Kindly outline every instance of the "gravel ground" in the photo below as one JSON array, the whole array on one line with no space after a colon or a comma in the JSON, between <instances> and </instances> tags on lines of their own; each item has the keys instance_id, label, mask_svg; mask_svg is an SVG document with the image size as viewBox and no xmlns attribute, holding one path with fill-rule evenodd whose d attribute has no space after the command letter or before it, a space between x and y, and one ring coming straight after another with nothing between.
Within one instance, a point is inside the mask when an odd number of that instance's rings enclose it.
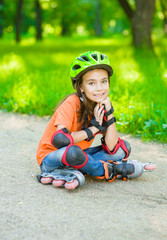
<instances>
[{"instance_id":1,"label":"gravel ground","mask_svg":"<svg viewBox=\"0 0 167 240\"><path fill-rule=\"evenodd\" d=\"M138 179L126 181L116 180L111 183L97 180L91 177L86 177L86 182L84 186L75 190L70 191L63 188L55 188L51 185L45 185L39 184L36 180L35 175L40 172L35 157L37 145L50 118L40 118L33 116L0 112L0 165L1 183L0 194L1 198L0 205L0 240L31 240L42 239L70 240L74 239L79 240L92 239L101 240L118 239L116 240L130 239L141 240L145 239L150 240L167 240L167 182L167 152L166 145L151 143L144 143L139 139L126 135L120 134L120 136L129 141L132 147L132 151L130 159L137 159L143 162L154 162L158 167L156 171L149 173L145 173ZM99 140L97 137L93 145L98 144Z\"/></svg>"}]
</instances>

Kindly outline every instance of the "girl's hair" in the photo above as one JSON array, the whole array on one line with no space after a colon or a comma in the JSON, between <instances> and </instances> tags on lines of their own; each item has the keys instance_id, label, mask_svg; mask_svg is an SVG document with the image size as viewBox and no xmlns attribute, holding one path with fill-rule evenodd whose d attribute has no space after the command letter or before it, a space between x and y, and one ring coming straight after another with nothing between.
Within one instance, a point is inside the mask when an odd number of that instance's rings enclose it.
<instances>
[{"instance_id":1,"label":"girl's hair","mask_svg":"<svg viewBox=\"0 0 167 240\"><path fill-rule=\"evenodd\" d=\"M76 80L75 86L76 92L73 93L68 95L58 103L55 109L55 112L67 98L72 95L75 95L79 97L81 107L79 112L78 110L79 116L80 114L80 119L77 120L79 121L83 121L83 125L82 126L83 128L88 127L88 116L89 114L92 118L94 115L94 109L97 103L95 102L90 101L86 96L85 94L81 92L80 88L83 80L82 77L77 81ZM108 72L108 77L109 83L110 85L110 77Z\"/></svg>"}]
</instances>

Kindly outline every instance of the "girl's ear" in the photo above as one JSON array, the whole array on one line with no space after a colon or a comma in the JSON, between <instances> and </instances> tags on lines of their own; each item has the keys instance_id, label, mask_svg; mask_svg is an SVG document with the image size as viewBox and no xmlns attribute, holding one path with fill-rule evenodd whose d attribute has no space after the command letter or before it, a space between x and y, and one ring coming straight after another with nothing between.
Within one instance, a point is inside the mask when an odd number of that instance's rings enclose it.
<instances>
[{"instance_id":1,"label":"girl's ear","mask_svg":"<svg viewBox=\"0 0 167 240\"><path fill-rule=\"evenodd\" d=\"M82 86L81 84L80 89L81 93L85 92L84 91L82 87Z\"/></svg>"}]
</instances>

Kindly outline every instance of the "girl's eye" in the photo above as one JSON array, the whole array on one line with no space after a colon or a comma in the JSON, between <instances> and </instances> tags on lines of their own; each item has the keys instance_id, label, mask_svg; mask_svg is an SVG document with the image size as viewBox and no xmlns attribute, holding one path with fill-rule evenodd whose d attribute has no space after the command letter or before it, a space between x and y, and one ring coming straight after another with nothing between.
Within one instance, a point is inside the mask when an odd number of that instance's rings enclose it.
<instances>
[{"instance_id":1,"label":"girl's eye","mask_svg":"<svg viewBox=\"0 0 167 240\"><path fill-rule=\"evenodd\" d=\"M94 82L89 82L89 85L94 85Z\"/></svg>"},{"instance_id":2,"label":"girl's eye","mask_svg":"<svg viewBox=\"0 0 167 240\"><path fill-rule=\"evenodd\" d=\"M103 80L103 83L107 83L108 81L107 80Z\"/></svg>"}]
</instances>

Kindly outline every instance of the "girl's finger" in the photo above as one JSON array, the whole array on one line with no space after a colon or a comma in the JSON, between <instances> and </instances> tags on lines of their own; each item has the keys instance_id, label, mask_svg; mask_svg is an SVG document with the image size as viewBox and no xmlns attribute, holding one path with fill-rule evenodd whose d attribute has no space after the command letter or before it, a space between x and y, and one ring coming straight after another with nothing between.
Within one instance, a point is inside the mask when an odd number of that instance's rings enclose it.
<instances>
[{"instance_id":1,"label":"girl's finger","mask_svg":"<svg viewBox=\"0 0 167 240\"><path fill-rule=\"evenodd\" d=\"M102 111L100 115L100 116L103 120L104 115L104 111Z\"/></svg>"},{"instance_id":2,"label":"girl's finger","mask_svg":"<svg viewBox=\"0 0 167 240\"><path fill-rule=\"evenodd\" d=\"M103 106L100 108L95 112L97 116L100 116L103 111Z\"/></svg>"},{"instance_id":3,"label":"girl's finger","mask_svg":"<svg viewBox=\"0 0 167 240\"><path fill-rule=\"evenodd\" d=\"M94 109L94 111L96 111L97 112L99 108L99 104L97 104Z\"/></svg>"},{"instance_id":4,"label":"girl's finger","mask_svg":"<svg viewBox=\"0 0 167 240\"><path fill-rule=\"evenodd\" d=\"M100 114L101 112L105 112L103 110L104 108L103 104L99 109Z\"/></svg>"}]
</instances>

